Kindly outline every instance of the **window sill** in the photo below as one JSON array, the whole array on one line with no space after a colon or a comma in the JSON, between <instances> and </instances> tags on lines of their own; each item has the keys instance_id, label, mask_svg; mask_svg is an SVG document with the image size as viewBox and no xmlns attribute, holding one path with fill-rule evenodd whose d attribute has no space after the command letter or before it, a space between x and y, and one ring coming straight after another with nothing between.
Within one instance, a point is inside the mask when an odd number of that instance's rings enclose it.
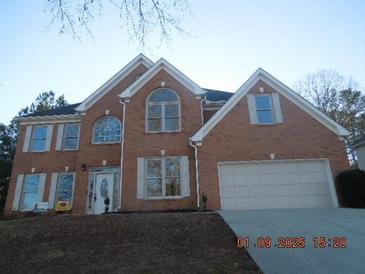
<instances>
[{"instance_id":1,"label":"window sill","mask_svg":"<svg viewBox=\"0 0 365 274\"><path fill-rule=\"evenodd\" d=\"M172 196L168 197L146 197L142 198L142 200L151 201L163 201L176 200L180 200L185 198L189 198L190 197L182 196Z\"/></svg>"},{"instance_id":2,"label":"window sill","mask_svg":"<svg viewBox=\"0 0 365 274\"><path fill-rule=\"evenodd\" d=\"M93 143L92 141L91 145L110 145L121 144L121 141L117 141L119 142L115 142L101 143Z\"/></svg>"},{"instance_id":3,"label":"window sill","mask_svg":"<svg viewBox=\"0 0 365 274\"><path fill-rule=\"evenodd\" d=\"M57 151L68 152L74 152L80 150L78 148L76 149L65 149L59 150Z\"/></svg>"},{"instance_id":4,"label":"window sill","mask_svg":"<svg viewBox=\"0 0 365 274\"><path fill-rule=\"evenodd\" d=\"M145 131L144 134L147 135L163 134L177 134L182 132L184 131L181 130L177 131L159 131L153 132Z\"/></svg>"},{"instance_id":5,"label":"window sill","mask_svg":"<svg viewBox=\"0 0 365 274\"><path fill-rule=\"evenodd\" d=\"M258 123L254 125L259 126L267 127L268 125L268 127L277 125L277 123L267 124L258 124Z\"/></svg>"}]
</instances>

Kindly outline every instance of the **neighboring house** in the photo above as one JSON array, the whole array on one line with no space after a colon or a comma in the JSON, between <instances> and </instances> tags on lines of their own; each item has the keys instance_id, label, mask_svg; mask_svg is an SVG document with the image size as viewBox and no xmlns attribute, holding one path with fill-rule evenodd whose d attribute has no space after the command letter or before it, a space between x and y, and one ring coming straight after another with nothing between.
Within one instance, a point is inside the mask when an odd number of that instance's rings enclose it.
<instances>
[{"instance_id":1,"label":"neighboring house","mask_svg":"<svg viewBox=\"0 0 365 274\"><path fill-rule=\"evenodd\" d=\"M364 136L358 140L352 147L355 150L359 167L361 169L365 171L365 136Z\"/></svg>"},{"instance_id":2,"label":"neighboring house","mask_svg":"<svg viewBox=\"0 0 365 274\"><path fill-rule=\"evenodd\" d=\"M139 55L120 71L81 103L19 118L20 128L14 165L5 212L31 210L36 202L47 201L52 209L62 200L72 208L72 214L98 214L104 212L104 201L107 196L110 201L110 211L137 211L196 208L201 206L203 196L207 197L207 209L285 208L308 207L337 207L338 203L333 177L349 166L343 137L348 135L348 131L315 108L292 90L260 68L234 93L203 89L163 58L154 63L143 55Z\"/></svg>"}]
</instances>

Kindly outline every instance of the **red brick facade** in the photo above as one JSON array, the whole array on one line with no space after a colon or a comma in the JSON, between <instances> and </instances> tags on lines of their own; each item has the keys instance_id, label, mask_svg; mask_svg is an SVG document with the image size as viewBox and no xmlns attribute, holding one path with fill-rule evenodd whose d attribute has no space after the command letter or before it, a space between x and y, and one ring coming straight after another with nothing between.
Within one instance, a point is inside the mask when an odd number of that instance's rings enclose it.
<instances>
[{"instance_id":1,"label":"red brick facade","mask_svg":"<svg viewBox=\"0 0 365 274\"><path fill-rule=\"evenodd\" d=\"M328 158L330 163L333 176L335 176L341 171L350 167L347 158L345 144L330 130L283 96L280 95L280 99L284 122L279 124L269 125L250 125L249 113L246 96L227 114L205 138L198 154L201 193L207 196L207 204L209 208L216 209L220 208L218 173L217 163L227 161L270 160L270 153L276 153L276 159L297 159ZM259 87L264 87L266 92L275 92L275 90L260 80L251 90L250 93L255 93L259 92Z\"/></svg>"},{"instance_id":2,"label":"red brick facade","mask_svg":"<svg viewBox=\"0 0 365 274\"><path fill-rule=\"evenodd\" d=\"M129 211L195 208L197 199L196 187L194 150L189 144L189 138L202 127L201 99L189 90L165 70L161 70L146 83L126 104L124 126L124 152L123 165L121 170L122 184L121 210ZM275 153L279 159L329 158L333 176L348 167L344 142L339 140L338 136L286 98L280 95L284 123L264 126L250 124L246 95L213 129L205 138L202 145L198 149L200 192L208 197L208 208L220 209L220 202L217 163L224 161L244 161L269 159L269 153ZM11 212L18 174L30 174L33 167L38 172L47 173L43 201L48 201L52 172L64 172L67 165L70 171L76 172L76 179L72 212L78 214L87 214L87 205L89 168L103 166L103 159L107 161L105 166L121 167L121 144L91 144L93 126L98 119L104 116L107 109L114 116L123 121L123 110L118 95L135 81L148 68L141 64L105 95L86 111L81 120L79 149L75 151L56 151L57 123L54 124L51 148L49 152L36 153L22 152L26 126L22 125L19 133L13 171L9 188L6 209L7 215ZM190 197L165 200L149 200L137 199L137 157L160 156L163 149L168 156L185 155L189 157L190 184ZM165 82L165 87L173 89L181 99L182 127L181 131L172 133L147 133L145 129L146 125L146 99L150 93L161 86L161 82ZM275 90L261 81L249 92L258 92L258 87L264 86L267 93ZM215 111L208 110L204 116L205 120L211 117ZM81 170L82 165L86 166L88 170Z\"/></svg>"}]
</instances>

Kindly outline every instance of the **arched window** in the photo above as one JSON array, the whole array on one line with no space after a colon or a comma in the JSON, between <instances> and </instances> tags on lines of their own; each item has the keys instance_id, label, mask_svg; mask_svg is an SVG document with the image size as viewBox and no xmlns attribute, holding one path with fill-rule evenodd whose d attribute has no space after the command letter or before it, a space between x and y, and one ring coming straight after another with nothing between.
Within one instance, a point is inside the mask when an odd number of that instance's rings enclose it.
<instances>
[{"instance_id":1,"label":"arched window","mask_svg":"<svg viewBox=\"0 0 365 274\"><path fill-rule=\"evenodd\" d=\"M96 122L93 129L93 142L94 144L105 143L117 143L121 141L121 136L122 126L120 120L112 116L105 116L96 121Z\"/></svg>"},{"instance_id":2,"label":"arched window","mask_svg":"<svg viewBox=\"0 0 365 274\"><path fill-rule=\"evenodd\" d=\"M162 132L181 131L181 113L180 100L177 94L173 91L169 89L163 88L164 89L159 89L150 94L147 100L147 123L146 128L148 132Z\"/></svg>"}]
</instances>

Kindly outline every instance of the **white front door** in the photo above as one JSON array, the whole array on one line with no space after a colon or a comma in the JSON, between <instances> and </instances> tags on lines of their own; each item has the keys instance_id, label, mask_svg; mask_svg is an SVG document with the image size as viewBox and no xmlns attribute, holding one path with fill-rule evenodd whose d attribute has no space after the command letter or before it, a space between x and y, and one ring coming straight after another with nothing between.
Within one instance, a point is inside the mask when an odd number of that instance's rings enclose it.
<instances>
[{"instance_id":1,"label":"white front door","mask_svg":"<svg viewBox=\"0 0 365 274\"><path fill-rule=\"evenodd\" d=\"M114 178L114 175L115 174L112 173L108 174L97 174L96 177L96 185L94 201L94 214L101 214L105 212L105 206L104 202L106 198L109 198L109 212L113 211L112 210L113 200Z\"/></svg>"},{"instance_id":2,"label":"white front door","mask_svg":"<svg viewBox=\"0 0 365 274\"><path fill-rule=\"evenodd\" d=\"M276 161L248 162L239 162L221 163L219 167L221 195L221 208L229 210L242 209L259 209L282 208L299 208L332 207L337 206L337 201L332 180L328 165L325 160L274 160Z\"/></svg>"}]
</instances>

